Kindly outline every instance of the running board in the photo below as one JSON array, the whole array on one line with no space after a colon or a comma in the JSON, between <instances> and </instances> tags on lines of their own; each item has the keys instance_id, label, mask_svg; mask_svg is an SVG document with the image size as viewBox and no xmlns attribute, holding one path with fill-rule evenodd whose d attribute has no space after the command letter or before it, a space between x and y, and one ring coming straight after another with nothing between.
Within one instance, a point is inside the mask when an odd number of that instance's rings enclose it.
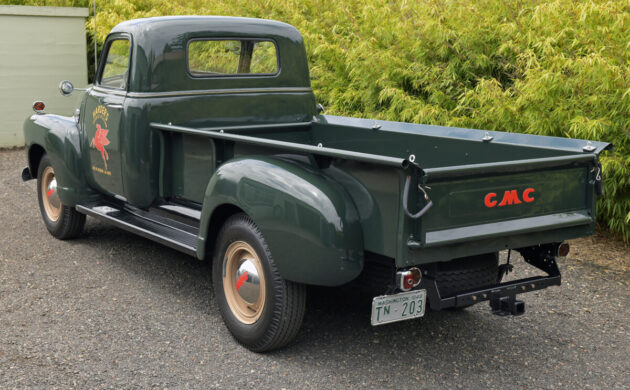
<instances>
[{"instance_id":1,"label":"running board","mask_svg":"<svg viewBox=\"0 0 630 390\"><path fill-rule=\"evenodd\" d=\"M140 215L117 205L113 205L104 203L94 204L76 205L76 210L81 213L107 222L115 226L165 245L182 252L196 257L198 230L189 228L183 230L177 221L167 221L163 218L157 220L145 215Z\"/></svg>"}]
</instances>

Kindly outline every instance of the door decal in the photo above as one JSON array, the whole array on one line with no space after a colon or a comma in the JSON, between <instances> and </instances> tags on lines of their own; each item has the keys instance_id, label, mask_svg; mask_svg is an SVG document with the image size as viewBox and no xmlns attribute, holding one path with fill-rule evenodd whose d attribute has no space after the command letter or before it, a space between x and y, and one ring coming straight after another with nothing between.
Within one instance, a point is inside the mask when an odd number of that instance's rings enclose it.
<instances>
[{"instance_id":1,"label":"door decal","mask_svg":"<svg viewBox=\"0 0 630 390\"><path fill-rule=\"evenodd\" d=\"M100 152L104 165L104 169L93 165L92 166L93 171L105 174L111 177L111 171L108 170L107 163L109 156L105 148L110 142L107 136L108 132L107 125L109 114L105 106L99 105L94 110L92 114L93 116L92 121L96 128L96 131L94 136L90 142L90 147L94 147Z\"/></svg>"}]
</instances>

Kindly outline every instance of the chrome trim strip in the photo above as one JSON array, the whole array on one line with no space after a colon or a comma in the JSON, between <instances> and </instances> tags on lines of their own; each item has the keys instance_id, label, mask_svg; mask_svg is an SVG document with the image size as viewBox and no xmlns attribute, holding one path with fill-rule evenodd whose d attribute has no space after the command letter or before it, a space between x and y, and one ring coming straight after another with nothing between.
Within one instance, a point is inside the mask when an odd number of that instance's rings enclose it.
<instances>
[{"instance_id":1,"label":"chrome trim strip","mask_svg":"<svg viewBox=\"0 0 630 390\"><path fill-rule=\"evenodd\" d=\"M269 93L281 93L312 92L312 88L300 87L283 87L279 88L253 88L231 89L194 90L160 92L131 92L127 93L127 96L133 98L153 98L164 97L208 95L233 94Z\"/></svg>"},{"instance_id":2,"label":"chrome trim strip","mask_svg":"<svg viewBox=\"0 0 630 390\"><path fill-rule=\"evenodd\" d=\"M91 89L96 92L107 94L109 94L126 97L130 94L126 92L127 91L113 89L105 88L98 86L93 86Z\"/></svg>"}]
</instances>

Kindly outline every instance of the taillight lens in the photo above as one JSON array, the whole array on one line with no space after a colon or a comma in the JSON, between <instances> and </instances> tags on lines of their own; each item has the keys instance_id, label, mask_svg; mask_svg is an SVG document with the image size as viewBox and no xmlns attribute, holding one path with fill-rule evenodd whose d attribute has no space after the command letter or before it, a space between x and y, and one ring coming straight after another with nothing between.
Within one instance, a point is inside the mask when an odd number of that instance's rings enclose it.
<instances>
[{"instance_id":1,"label":"taillight lens","mask_svg":"<svg viewBox=\"0 0 630 390\"><path fill-rule=\"evenodd\" d=\"M397 271L397 283L399 288L403 291L408 291L420 284L422 275L420 269L414 267L404 271Z\"/></svg>"},{"instance_id":2,"label":"taillight lens","mask_svg":"<svg viewBox=\"0 0 630 390\"><path fill-rule=\"evenodd\" d=\"M41 111L42 113L45 108L45 103L42 101L37 101L35 102L34 102L32 107L34 111L40 113Z\"/></svg>"},{"instance_id":3,"label":"taillight lens","mask_svg":"<svg viewBox=\"0 0 630 390\"><path fill-rule=\"evenodd\" d=\"M569 254L570 250L570 247L568 243L562 242L558 247L556 255L559 257L565 257Z\"/></svg>"}]
</instances>

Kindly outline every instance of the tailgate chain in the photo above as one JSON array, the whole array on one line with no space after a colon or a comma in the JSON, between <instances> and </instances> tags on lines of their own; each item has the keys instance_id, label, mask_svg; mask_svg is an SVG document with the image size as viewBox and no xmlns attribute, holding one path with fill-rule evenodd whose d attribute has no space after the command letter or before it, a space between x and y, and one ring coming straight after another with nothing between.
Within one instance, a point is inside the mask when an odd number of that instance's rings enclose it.
<instances>
[{"instance_id":1,"label":"tailgate chain","mask_svg":"<svg viewBox=\"0 0 630 390\"><path fill-rule=\"evenodd\" d=\"M595 187L596 193L599 197L603 195L603 187L602 174L601 176L602 171L602 167L601 163L598 163L596 167L595 165L591 171L590 170L591 173L596 171L595 183Z\"/></svg>"},{"instance_id":2,"label":"tailgate chain","mask_svg":"<svg viewBox=\"0 0 630 390\"><path fill-rule=\"evenodd\" d=\"M409 211L408 206L409 188L410 186L411 176L407 176L405 183L403 195L403 210L407 216L413 219L417 219L424 215L432 206L433 204L424 188L418 183L418 189L423 192L425 200L427 203L421 210L415 214L413 214Z\"/></svg>"}]
</instances>

